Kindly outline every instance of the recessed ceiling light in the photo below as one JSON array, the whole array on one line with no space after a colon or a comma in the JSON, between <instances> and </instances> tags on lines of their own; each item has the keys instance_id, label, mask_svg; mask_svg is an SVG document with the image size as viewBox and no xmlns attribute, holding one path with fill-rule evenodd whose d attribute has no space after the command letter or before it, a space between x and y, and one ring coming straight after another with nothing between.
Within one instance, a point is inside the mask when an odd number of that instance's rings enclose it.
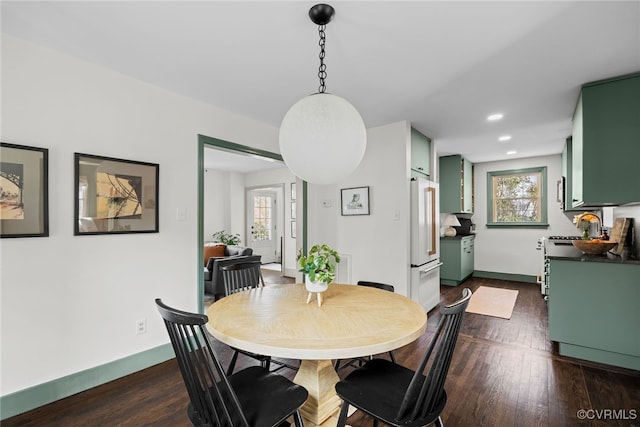
<instances>
[{"instance_id":1,"label":"recessed ceiling light","mask_svg":"<svg viewBox=\"0 0 640 427\"><path fill-rule=\"evenodd\" d=\"M509 155L513 155L517 153L517 151L513 150L509 150L511 151L507 151L506 154Z\"/></svg>"},{"instance_id":2,"label":"recessed ceiling light","mask_svg":"<svg viewBox=\"0 0 640 427\"><path fill-rule=\"evenodd\" d=\"M498 138L499 141L503 142L511 140L512 137L509 135L503 135Z\"/></svg>"},{"instance_id":3,"label":"recessed ceiling light","mask_svg":"<svg viewBox=\"0 0 640 427\"><path fill-rule=\"evenodd\" d=\"M503 118L503 114L501 113L496 113L488 116L487 119L489 121L495 121L499 120Z\"/></svg>"}]
</instances>

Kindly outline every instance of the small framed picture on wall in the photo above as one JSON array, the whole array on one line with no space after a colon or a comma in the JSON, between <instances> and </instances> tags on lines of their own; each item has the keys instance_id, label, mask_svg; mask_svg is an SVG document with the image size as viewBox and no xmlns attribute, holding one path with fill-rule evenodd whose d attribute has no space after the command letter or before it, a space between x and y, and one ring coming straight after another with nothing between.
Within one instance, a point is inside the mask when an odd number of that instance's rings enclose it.
<instances>
[{"instance_id":1,"label":"small framed picture on wall","mask_svg":"<svg viewBox=\"0 0 640 427\"><path fill-rule=\"evenodd\" d=\"M369 186L365 186L363 187L358 187L342 189L341 192L341 200L342 214L343 216L356 215L370 215L369 192Z\"/></svg>"}]
</instances>

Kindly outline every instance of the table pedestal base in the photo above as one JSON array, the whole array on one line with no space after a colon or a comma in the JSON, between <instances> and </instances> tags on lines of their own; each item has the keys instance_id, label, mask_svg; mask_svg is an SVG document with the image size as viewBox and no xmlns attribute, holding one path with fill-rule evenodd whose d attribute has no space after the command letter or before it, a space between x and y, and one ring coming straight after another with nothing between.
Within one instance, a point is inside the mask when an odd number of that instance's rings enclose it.
<instances>
[{"instance_id":1,"label":"table pedestal base","mask_svg":"<svg viewBox=\"0 0 640 427\"><path fill-rule=\"evenodd\" d=\"M294 379L294 382L306 388L309 394L308 398L302 407L300 411L304 419L305 426L317 427L318 426L327 427L336 425L342 401L335 392L335 384L340 380L334 368L331 360L302 360L300 367Z\"/></svg>"}]
</instances>

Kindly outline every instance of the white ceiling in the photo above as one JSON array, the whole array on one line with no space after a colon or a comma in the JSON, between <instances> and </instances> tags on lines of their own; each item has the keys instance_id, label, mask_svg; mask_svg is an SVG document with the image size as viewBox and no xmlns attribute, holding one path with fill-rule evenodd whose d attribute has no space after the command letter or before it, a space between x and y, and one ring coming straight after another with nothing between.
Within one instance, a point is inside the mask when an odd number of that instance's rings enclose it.
<instances>
[{"instance_id":1,"label":"white ceiling","mask_svg":"<svg viewBox=\"0 0 640 427\"><path fill-rule=\"evenodd\" d=\"M476 162L561 153L564 140L571 132L571 118L581 83L640 71L640 1L408 1L331 1L337 14L326 30L327 91L342 96L357 106L368 128L409 119L415 128L437 141L440 154L461 154ZM300 1L224 1L95 1L2 1L2 31L67 53L167 89L273 125L277 127L289 107L299 99L317 90L318 44L317 27L306 16L314 2ZM504 119L494 124L485 120L493 112L504 112ZM511 134L511 142L498 142L499 135ZM517 150L517 154L508 157L507 150Z\"/></svg>"}]
</instances>

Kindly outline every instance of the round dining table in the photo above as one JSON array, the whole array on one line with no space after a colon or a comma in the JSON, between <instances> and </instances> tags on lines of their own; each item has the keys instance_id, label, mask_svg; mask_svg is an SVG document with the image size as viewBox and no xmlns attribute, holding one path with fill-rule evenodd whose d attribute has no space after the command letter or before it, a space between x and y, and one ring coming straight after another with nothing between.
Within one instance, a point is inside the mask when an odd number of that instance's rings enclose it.
<instances>
[{"instance_id":1,"label":"round dining table","mask_svg":"<svg viewBox=\"0 0 640 427\"><path fill-rule=\"evenodd\" d=\"M422 335L426 328L427 317L423 308L417 303L402 295L370 287L332 283L324 294L322 306L307 302L308 293L303 284L285 285L270 285L230 295L215 302L207 311L209 332L218 340L230 346L251 352L276 357L301 360L300 367L293 381L309 390L309 397L301 409L306 426L335 426L342 401L335 392L335 385L339 380L331 360L374 355L391 351L412 342Z\"/></svg>"}]
</instances>

